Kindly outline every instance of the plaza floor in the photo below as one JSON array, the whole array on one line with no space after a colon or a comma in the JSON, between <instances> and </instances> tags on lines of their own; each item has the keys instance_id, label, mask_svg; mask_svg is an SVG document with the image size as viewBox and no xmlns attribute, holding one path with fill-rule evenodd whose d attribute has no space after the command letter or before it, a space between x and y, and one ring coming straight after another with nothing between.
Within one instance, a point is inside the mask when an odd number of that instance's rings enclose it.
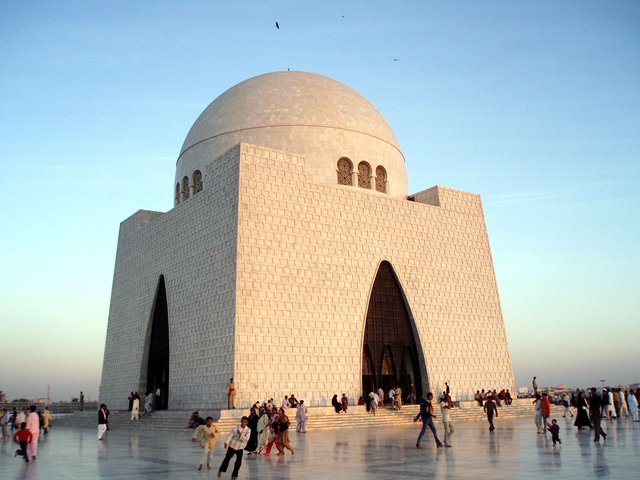
<instances>
[{"instance_id":1,"label":"plaza floor","mask_svg":"<svg viewBox=\"0 0 640 480\"><path fill-rule=\"evenodd\" d=\"M592 431L579 431L560 417L562 446L553 447L550 435L536 435L533 419L497 419L495 432L489 434L486 422L467 422L456 425L452 440L453 448L437 449L429 432L423 437L421 450L414 446L421 425L417 423L399 427L376 426L344 430L310 431L306 434L290 433L296 455L275 456L275 448L270 457L244 456L239 479L279 479L314 480L426 478L451 479L480 478L505 478L514 479L552 477L559 478L637 478L640 474L640 423L623 422L607 422L604 427L609 435L606 442L594 443ZM223 456L222 440L215 449L213 470L197 472L200 448L190 441L191 431L125 430L107 432L104 441L97 441L95 429L67 427L57 427L40 442L38 459L27 466L22 459L12 457L16 447L9 440L0 443L0 479L145 479L214 479ZM230 478L232 464L223 478ZM442 431L441 422L435 424Z\"/></svg>"}]
</instances>

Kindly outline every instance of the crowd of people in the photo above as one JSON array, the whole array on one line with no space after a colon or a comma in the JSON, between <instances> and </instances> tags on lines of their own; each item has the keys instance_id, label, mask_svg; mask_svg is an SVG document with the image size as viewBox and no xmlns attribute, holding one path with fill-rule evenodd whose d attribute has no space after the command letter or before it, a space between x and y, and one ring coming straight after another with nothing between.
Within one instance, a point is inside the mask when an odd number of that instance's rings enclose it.
<instances>
[{"instance_id":1,"label":"crowd of people","mask_svg":"<svg viewBox=\"0 0 640 480\"><path fill-rule=\"evenodd\" d=\"M283 397L282 401L277 403L271 398L263 402L257 401L251 406L248 416L244 416L239 424L226 437L224 447L226 451L225 457L218 471L218 477L226 471L232 458L235 456L234 468L232 474L232 478L236 477L240 468L244 454L270 456L274 445L277 451L276 456L285 455L285 450L296 453L290 442L289 431L291 422L288 414L295 409L296 431L300 433L306 433L307 408L303 400L298 400L293 393ZM185 428L194 428L193 442L200 438L200 447L203 448L198 469L202 470L204 463L211 469L212 454L221 433L213 421L213 417L201 418L199 411L193 411ZM234 401L229 398L228 409L235 409Z\"/></svg>"},{"instance_id":2,"label":"crowd of people","mask_svg":"<svg viewBox=\"0 0 640 480\"><path fill-rule=\"evenodd\" d=\"M365 405L366 411L375 416L379 408L386 404L391 408L395 410L401 410L403 405L403 391L398 385L389 389L386 395L382 387L374 388L366 397L360 396L358 403L360 405ZM411 404L416 404L416 396L414 387L410 384L409 391L405 398L405 401ZM343 403L347 401L346 397L343 393Z\"/></svg>"},{"instance_id":3,"label":"crowd of people","mask_svg":"<svg viewBox=\"0 0 640 480\"><path fill-rule=\"evenodd\" d=\"M36 459L38 451L38 442L41 432L44 436L48 434L52 418L48 406L41 413L34 404L28 408L20 409L14 407L11 412L7 409L3 409L0 413L0 425L2 429L2 436L3 440L7 439L11 437L19 446L14 456L21 456L27 464ZM10 436L9 429L15 433Z\"/></svg>"},{"instance_id":4,"label":"crowd of people","mask_svg":"<svg viewBox=\"0 0 640 480\"><path fill-rule=\"evenodd\" d=\"M501 406L503 402L506 405L511 405L513 400L509 389L503 389L499 392L495 389L491 390L489 389L485 391L483 388L480 392L478 389L474 395L474 400L482 407L485 401L490 398L495 402L497 406Z\"/></svg>"},{"instance_id":5,"label":"crowd of people","mask_svg":"<svg viewBox=\"0 0 640 480\"><path fill-rule=\"evenodd\" d=\"M602 421L612 421L627 418L634 422L640 422L638 406L640 402L640 388L633 389L605 388L599 394L596 388L591 387L588 397L585 390L577 390L569 396L564 395L562 400L566 410L573 416L572 407L576 410L574 425L580 430L585 427L594 430L594 441L598 442L602 437L605 441L607 435L602 426Z\"/></svg>"},{"instance_id":6,"label":"crowd of people","mask_svg":"<svg viewBox=\"0 0 640 480\"><path fill-rule=\"evenodd\" d=\"M139 420L140 416L150 416L155 409L159 408L160 396L160 390L159 388L154 391L147 392L145 396L143 408L144 412L140 415L141 399L139 392L131 392L128 398L129 405L127 409L131 412L131 416L130 420L133 422Z\"/></svg>"},{"instance_id":7,"label":"crowd of people","mask_svg":"<svg viewBox=\"0 0 640 480\"><path fill-rule=\"evenodd\" d=\"M218 477L226 472L231 461L235 457L232 478L237 478L244 454L270 456L274 445L280 457L288 449L293 456L295 452L289 437L290 422L289 415L294 409L298 433L306 433L307 406L293 394L284 396L280 403L270 399L263 402L256 401L251 407L248 415L241 418L240 423L227 434L224 440L225 456L218 469ZM562 418L575 417L574 425L579 429L588 428L594 431L594 443L607 438L602 421L613 421L627 417L634 422L639 422L640 389L603 388L599 393L595 387L587 391L579 389L570 394L566 391L553 401L564 408ZM39 433L47 434L51 425L51 415L47 406L42 413L33 405L28 409L1 410L0 418L3 439L12 438L19 446L15 453L29 463L37 458ZM421 440L429 428L438 448L452 447L451 438L454 432L451 411L454 407L449 384L445 383L446 388L438 398L444 436L441 441L435 423L436 418L434 394L429 392L419 400L420 409L413 421L423 421L415 446L421 449ZM185 428L194 429L193 439L203 449L198 466L199 471L205 465L212 470L213 452L221 434L212 417L203 418L198 411L193 411ZM553 446L562 444L558 422L551 418L552 400L547 392L538 392L536 378L533 377L535 422L538 435L551 433ZM475 391L474 399L486 414L490 432L495 431L494 418L498 416L498 406L512 404L512 398L508 389ZM365 397L360 397L358 404L366 406L366 410L373 415L386 403L393 409L400 410L403 404L402 390L395 386L386 393L380 388L375 388ZM98 413L98 439L102 440L109 427L109 410L105 404L101 404ZM128 403L132 422L139 420L140 399L138 392L131 392ZM337 413L346 413L349 405L348 397L343 393L340 399L334 393L331 403ZM235 409L235 387L231 378L228 387L228 408ZM148 393L145 399L145 414L151 414L155 400L153 393ZM407 400L413 403L415 395L412 387ZM9 429L16 432L10 436Z\"/></svg>"}]
</instances>

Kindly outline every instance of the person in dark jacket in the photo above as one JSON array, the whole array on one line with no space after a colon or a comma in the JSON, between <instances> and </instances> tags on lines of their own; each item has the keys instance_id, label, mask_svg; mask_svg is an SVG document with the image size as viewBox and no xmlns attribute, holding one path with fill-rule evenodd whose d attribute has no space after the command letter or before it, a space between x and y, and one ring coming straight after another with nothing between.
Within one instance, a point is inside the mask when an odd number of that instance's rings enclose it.
<instances>
[{"instance_id":1,"label":"person in dark jacket","mask_svg":"<svg viewBox=\"0 0 640 480\"><path fill-rule=\"evenodd\" d=\"M495 427L493 423L494 414L497 418L498 412L497 407L494 401L492 396L489 396L486 401L484 405L484 411L486 412L489 425L489 431L491 432L495 430Z\"/></svg>"},{"instance_id":2,"label":"person in dark jacket","mask_svg":"<svg viewBox=\"0 0 640 480\"><path fill-rule=\"evenodd\" d=\"M598 442L601 436L605 441L607 434L601 429L601 411L603 403L600 397L597 393L596 387L591 387L591 395L589 399L589 405L591 417L595 433L594 442Z\"/></svg>"},{"instance_id":3,"label":"person in dark jacket","mask_svg":"<svg viewBox=\"0 0 640 480\"><path fill-rule=\"evenodd\" d=\"M420 442L428 427L431 431L438 448L442 448L444 446L438 437L436 428L433 421L435 417L434 409L432 404L433 396L432 392L428 392L426 397L421 400L419 412L414 419L416 423L418 419L422 419L423 425L416 443L416 448L421 448Z\"/></svg>"}]
</instances>

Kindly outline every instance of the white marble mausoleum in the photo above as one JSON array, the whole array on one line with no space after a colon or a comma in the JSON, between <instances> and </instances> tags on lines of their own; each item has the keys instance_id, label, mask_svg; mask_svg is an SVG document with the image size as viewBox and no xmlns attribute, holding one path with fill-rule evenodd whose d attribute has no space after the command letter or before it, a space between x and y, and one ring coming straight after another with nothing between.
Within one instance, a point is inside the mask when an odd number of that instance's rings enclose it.
<instances>
[{"instance_id":1,"label":"white marble mausoleum","mask_svg":"<svg viewBox=\"0 0 640 480\"><path fill-rule=\"evenodd\" d=\"M99 399L113 408L125 408L129 391L144 392L160 388L162 409L226 408L226 384L231 376L235 379L238 407L247 407L255 401L294 393L309 406L327 406L334 393L346 393L352 402L375 386L400 386L405 394L413 387L418 395L444 390L444 381L450 381L455 398L465 399L481 388L514 388L514 380L485 219L479 195L437 186L409 195L404 156L390 126L370 102L349 87L321 75L301 72L278 72L253 77L227 90L209 105L191 127L178 157L173 188L174 208L167 212L140 210L121 223L115 267Z\"/></svg>"}]
</instances>

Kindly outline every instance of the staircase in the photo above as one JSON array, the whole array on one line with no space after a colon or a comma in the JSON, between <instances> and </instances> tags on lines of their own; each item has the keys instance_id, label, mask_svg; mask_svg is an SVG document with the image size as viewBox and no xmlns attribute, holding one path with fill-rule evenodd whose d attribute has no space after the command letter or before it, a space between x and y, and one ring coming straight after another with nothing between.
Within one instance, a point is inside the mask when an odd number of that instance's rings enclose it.
<instances>
[{"instance_id":1,"label":"staircase","mask_svg":"<svg viewBox=\"0 0 640 480\"><path fill-rule=\"evenodd\" d=\"M364 406L349 406L347 413L336 414L333 407L308 407L307 430L321 430L366 427L376 425L410 425L420 409L418 405L404 405L401 410L394 410L387 407L379 408L375 417L367 412ZM116 430L129 429L134 430L139 428L165 430L184 430L192 411L156 411L149 416L141 417L138 422L130 422L130 411L114 411L109 418L109 425ZM95 427L97 423L97 411L89 412L85 411L67 415L54 416L53 426ZM214 418L219 429L223 432L227 432L240 422L241 417L248 414L247 410L240 409L236 410L224 410L213 412L199 411L203 417L210 416ZM460 422L486 420L486 415L475 401L460 402L460 406L450 411L452 422ZM498 408L499 419L534 416L534 408L531 399L516 399L511 406L502 406ZM552 417L561 416L564 412L564 407L552 406ZM292 429L296 428L295 409L290 409L288 413ZM440 419L440 407L436 405L436 424Z\"/></svg>"}]
</instances>

